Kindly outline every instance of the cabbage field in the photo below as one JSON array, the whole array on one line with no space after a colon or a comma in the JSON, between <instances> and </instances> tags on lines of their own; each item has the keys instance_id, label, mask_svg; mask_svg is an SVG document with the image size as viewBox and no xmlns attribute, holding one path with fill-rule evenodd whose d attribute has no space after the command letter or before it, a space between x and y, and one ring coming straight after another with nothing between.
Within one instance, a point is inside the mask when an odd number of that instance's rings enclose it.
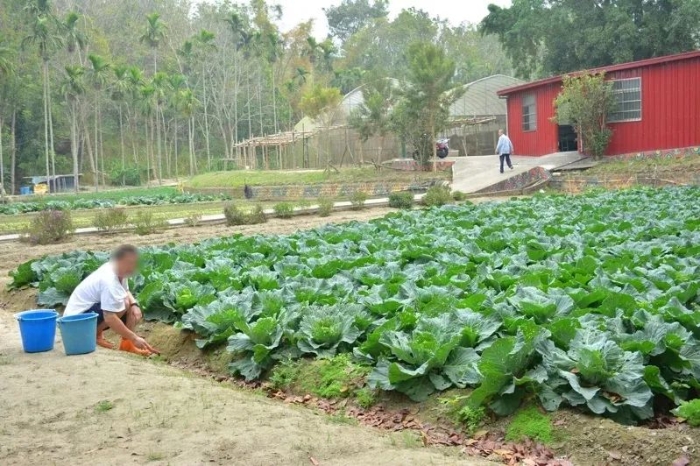
<instances>
[{"instance_id":1,"label":"cabbage field","mask_svg":"<svg viewBox=\"0 0 700 466\"><path fill-rule=\"evenodd\" d=\"M569 405L629 423L653 417L655 409L668 409L697 395L700 383L700 189L694 188L589 193L581 196L546 196L506 202L455 206L397 213L371 222L331 226L286 236L235 236L189 245L145 249L144 266L132 283L149 317L173 323L197 334L200 348L224 344L235 357L230 369L249 380L261 377L280 360L305 357L327 358L339 353L352 353L358 362L372 366L368 381L371 387L401 392L418 401L452 387L471 387L470 405L487 406L500 416L512 412L527 399L537 399L548 411ZM63 304L79 281L108 258L104 253L77 252L24 264L13 273L13 286L38 285L40 305Z\"/></svg>"},{"instance_id":2,"label":"cabbage field","mask_svg":"<svg viewBox=\"0 0 700 466\"><path fill-rule=\"evenodd\" d=\"M61 200L57 199L25 202L14 202L0 205L0 215L13 215L51 210L103 209L108 208L130 206L147 206L181 204L187 204L199 202L210 202L231 199L228 195L181 194L173 191L173 193L162 193L145 196L128 196L117 199L89 198L80 198L68 200Z\"/></svg>"}]
</instances>

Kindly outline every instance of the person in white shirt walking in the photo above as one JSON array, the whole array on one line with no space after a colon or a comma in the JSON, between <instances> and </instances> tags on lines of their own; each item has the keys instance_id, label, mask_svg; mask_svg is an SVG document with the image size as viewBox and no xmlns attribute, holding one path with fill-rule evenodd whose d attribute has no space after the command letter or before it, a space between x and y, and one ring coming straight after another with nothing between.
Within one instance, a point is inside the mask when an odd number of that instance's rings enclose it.
<instances>
[{"instance_id":1,"label":"person in white shirt walking","mask_svg":"<svg viewBox=\"0 0 700 466\"><path fill-rule=\"evenodd\" d=\"M104 338L103 332L110 328L121 336L120 350L146 356L158 353L146 340L135 333L135 329L138 323L142 318L142 312L138 304L129 290L128 278L136 272L138 264L138 251L134 246L124 245L117 248L113 253L110 261L100 267L81 282L72 293L64 311L64 316L76 315L82 313L93 312L98 314L97 329L97 343L104 348L114 349L114 345Z\"/></svg>"},{"instance_id":2,"label":"person in white shirt walking","mask_svg":"<svg viewBox=\"0 0 700 466\"><path fill-rule=\"evenodd\" d=\"M500 159L500 173L504 173L504 161L507 162L508 167L512 170L514 168L511 162L510 155L513 153L514 149L513 145L510 139L504 132L504 130L500 129L498 130L499 137L496 150L497 155L499 155Z\"/></svg>"}]
</instances>

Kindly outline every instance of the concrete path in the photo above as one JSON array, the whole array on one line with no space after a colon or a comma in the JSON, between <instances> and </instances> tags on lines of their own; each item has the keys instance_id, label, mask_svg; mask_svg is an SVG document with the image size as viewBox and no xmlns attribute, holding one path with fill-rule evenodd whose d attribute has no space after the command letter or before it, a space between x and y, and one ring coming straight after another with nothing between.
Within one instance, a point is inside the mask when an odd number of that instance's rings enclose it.
<instances>
[{"instance_id":1,"label":"concrete path","mask_svg":"<svg viewBox=\"0 0 700 466\"><path fill-rule=\"evenodd\" d=\"M456 162L453 168L453 191L460 191L466 193L473 193L505 180L512 176L527 172L531 169L540 166L548 170L572 163L585 157L577 152L566 152L537 157L515 156L511 157L515 169L509 170L506 166L506 173L502 174L499 172L500 164L498 156L460 157L446 159Z\"/></svg>"}]
</instances>

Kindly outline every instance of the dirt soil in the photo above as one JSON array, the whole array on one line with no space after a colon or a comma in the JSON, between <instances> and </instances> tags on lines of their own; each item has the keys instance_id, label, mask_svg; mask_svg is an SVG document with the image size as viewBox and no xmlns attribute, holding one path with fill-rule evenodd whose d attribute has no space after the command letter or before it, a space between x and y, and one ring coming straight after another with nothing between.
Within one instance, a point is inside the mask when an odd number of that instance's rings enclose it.
<instances>
[{"instance_id":1,"label":"dirt soil","mask_svg":"<svg viewBox=\"0 0 700 466\"><path fill-rule=\"evenodd\" d=\"M328 223L369 220L386 214L389 209L374 209L363 212L338 213L329 219L311 217L285 221L275 220L261 226L234 228L219 226L171 230L159 235L143 237L127 235L101 237L83 236L59 245L30 247L16 243L0 243L0 442L0 465L144 464L193 465L211 464L230 465L398 465L453 465L486 466L494 464L478 459L469 459L453 448L423 448L420 439L409 432L391 434L353 424L351 420L326 416L312 410L267 399L259 393L235 388L159 363L100 348L90 355L65 357L58 333L55 350L38 354L23 354L17 326L11 314L32 307L35 294L32 290L12 294L4 291L8 272L23 261L40 256L84 248L108 250L125 241L140 245L198 241L206 238L236 233L287 233Z\"/></svg>"}]
</instances>

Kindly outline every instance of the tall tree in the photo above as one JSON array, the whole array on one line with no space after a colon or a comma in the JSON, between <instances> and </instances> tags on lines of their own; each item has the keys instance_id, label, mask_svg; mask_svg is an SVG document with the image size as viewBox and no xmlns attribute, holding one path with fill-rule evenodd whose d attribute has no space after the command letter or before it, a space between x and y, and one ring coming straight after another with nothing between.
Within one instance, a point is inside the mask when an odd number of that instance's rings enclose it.
<instances>
[{"instance_id":1,"label":"tall tree","mask_svg":"<svg viewBox=\"0 0 700 466\"><path fill-rule=\"evenodd\" d=\"M55 175L55 161L51 104L51 98L49 62L53 53L58 49L62 42L62 37L58 34L57 21L53 13L52 5L49 0L30 0L24 8L30 17L31 25L30 35L25 38L24 42L36 45L42 65L44 128L45 155L47 184L47 188L50 192L50 179L52 168Z\"/></svg>"},{"instance_id":2,"label":"tall tree","mask_svg":"<svg viewBox=\"0 0 700 466\"><path fill-rule=\"evenodd\" d=\"M74 187L76 194L79 190L79 130L80 98L85 92L85 84L84 82L85 68L79 65L68 65L65 69L66 75L61 90L63 96L68 107L68 113L70 118L71 151L73 166Z\"/></svg>"},{"instance_id":3,"label":"tall tree","mask_svg":"<svg viewBox=\"0 0 700 466\"><path fill-rule=\"evenodd\" d=\"M146 22L145 29L139 40L147 45L151 48L153 56L153 75L157 74L158 70L158 49L162 41L165 37L167 26L160 18L160 14L154 12L146 15Z\"/></svg>"},{"instance_id":4,"label":"tall tree","mask_svg":"<svg viewBox=\"0 0 700 466\"><path fill-rule=\"evenodd\" d=\"M328 22L331 35L339 40L343 43L351 36L365 27L371 25L376 19L388 17L388 0L353 0L343 0L340 4L323 9Z\"/></svg>"},{"instance_id":5,"label":"tall tree","mask_svg":"<svg viewBox=\"0 0 700 466\"><path fill-rule=\"evenodd\" d=\"M0 45L0 197L6 196L5 183L5 170L3 144L3 133L5 117L4 111L5 107L4 102L7 90L7 83L9 83L11 78L14 73L13 58L13 52L8 48Z\"/></svg>"},{"instance_id":6,"label":"tall tree","mask_svg":"<svg viewBox=\"0 0 700 466\"><path fill-rule=\"evenodd\" d=\"M102 94L108 82L111 65L104 57L96 54L89 54L88 59L91 66L89 70L89 77L93 88L94 104L94 136L95 178L95 185L97 186L101 173L103 184L105 184L105 174L104 153L102 127L102 118L101 103L104 96Z\"/></svg>"},{"instance_id":7,"label":"tall tree","mask_svg":"<svg viewBox=\"0 0 700 466\"><path fill-rule=\"evenodd\" d=\"M446 56L444 49L431 43L415 43L408 50L409 72L407 81L402 93L402 99L407 107L420 111L415 122L416 128L422 128L432 149L433 170L436 170L437 157L435 139L438 132L445 128L449 115L449 108L464 92L463 87L455 87L454 79L456 67L454 61Z\"/></svg>"},{"instance_id":8,"label":"tall tree","mask_svg":"<svg viewBox=\"0 0 700 466\"><path fill-rule=\"evenodd\" d=\"M370 138L376 135L381 137L379 152L377 156L378 163L382 160L382 152L386 135L392 131L392 124L391 117L392 111L398 100L398 95L395 81L387 78L377 78L375 77L362 87L363 102L350 116L349 122L358 132L362 140L366 141Z\"/></svg>"},{"instance_id":9,"label":"tall tree","mask_svg":"<svg viewBox=\"0 0 700 466\"><path fill-rule=\"evenodd\" d=\"M699 46L700 0L610 0L599 2L575 0L514 0L510 7L489 6L489 15L481 22L481 30L485 33L497 35L516 68L519 75L525 77L558 74L693 50Z\"/></svg>"}]
</instances>

